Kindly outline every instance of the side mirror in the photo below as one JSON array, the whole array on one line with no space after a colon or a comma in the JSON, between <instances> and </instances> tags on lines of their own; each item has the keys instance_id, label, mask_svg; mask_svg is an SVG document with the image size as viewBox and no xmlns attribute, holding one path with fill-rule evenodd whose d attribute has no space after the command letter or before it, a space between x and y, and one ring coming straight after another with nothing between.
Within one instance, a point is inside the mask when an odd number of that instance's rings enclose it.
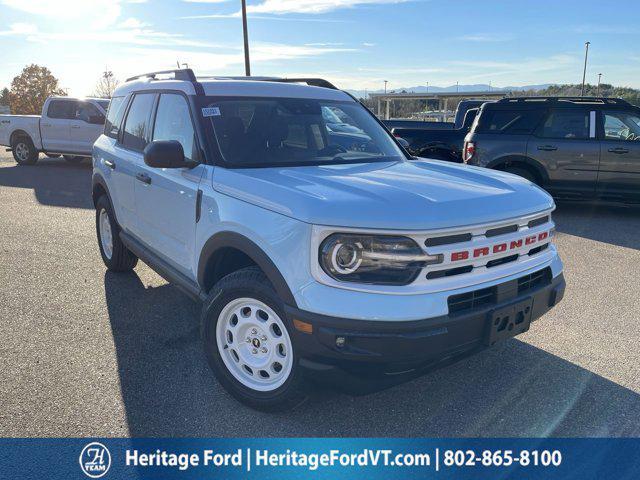
<instances>
[{"instance_id":1,"label":"side mirror","mask_svg":"<svg viewBox=\"0 0 640 480\"><path fill-rule=\"evenodd\" d=\"M192 167L192 162L186 162L182 145L177 140L157 140L150 143L144 148L144 161L146 165L155 168L179 168Z\"/></svg>"}]
</instances>

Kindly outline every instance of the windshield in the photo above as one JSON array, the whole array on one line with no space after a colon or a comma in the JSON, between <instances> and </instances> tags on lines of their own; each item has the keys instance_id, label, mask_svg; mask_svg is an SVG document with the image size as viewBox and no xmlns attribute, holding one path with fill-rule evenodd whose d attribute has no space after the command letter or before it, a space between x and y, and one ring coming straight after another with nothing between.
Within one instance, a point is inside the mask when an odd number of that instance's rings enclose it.
<instances>
[{"instance_id":1,"label":"windshield","mask_svg":"<svg viewBox=\"0 0 640 480\"><path fill-rule=\"evenodd\" d=\"M242 167L257 167L295 165L314 165L336 163L357 163L383 161L396 161L406 158L389 135L363 106L355 102L306 99L272 98L210 98L206 103L209 107L203 110L203 115L211 119L220 149L226 163ZM349 126L350 130L336 130L329 127L336 120Z\"/></svg>"}]
</instances>

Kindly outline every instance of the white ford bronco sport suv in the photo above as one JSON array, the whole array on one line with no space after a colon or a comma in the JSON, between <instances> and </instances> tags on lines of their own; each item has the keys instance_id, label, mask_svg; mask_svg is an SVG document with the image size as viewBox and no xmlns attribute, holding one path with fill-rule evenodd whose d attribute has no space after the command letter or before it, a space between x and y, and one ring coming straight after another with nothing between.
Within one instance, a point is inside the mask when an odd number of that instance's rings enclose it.
<instances>
[{"instance_id":1,"label":"white ford bronco sport suv","mask_svg":"<svg viewBox=\"0 0 640 480\"><path fill-rule=\"evenodd\" d=\"M553 243L552 198L529 181L503 172L410 157L371 112L349 95L321 79L235 78L196 78L190 69L134 76L116 90L108 112L104 134L93 145L93 194L99 250L109 270L130 271L139 259L194 298L203 302L201 333L208 360L220 383L237 399L255 408L271 410L293 407L304 397L303 374L312 371L315 378L336 373L348 383L420 372L448 363L522 332L564 297L563 266ZM328 129L326 119L336 116L351 129Z\"/></svg>"}]
</instances>

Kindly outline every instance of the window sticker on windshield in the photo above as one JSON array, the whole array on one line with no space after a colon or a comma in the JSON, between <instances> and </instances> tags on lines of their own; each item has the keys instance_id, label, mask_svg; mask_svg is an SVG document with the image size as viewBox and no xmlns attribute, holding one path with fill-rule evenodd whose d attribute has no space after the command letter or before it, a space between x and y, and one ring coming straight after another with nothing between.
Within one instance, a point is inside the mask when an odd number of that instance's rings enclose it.
<instances>
[{"instance_id":1,"label":"window sticker on windshield","mask_svg":"<svg viewBox=\"0 0 640 480\"><path fill-rule=\"evenodd\" d=\"M203 117L221 116L220 108L218 107L209 107L207 108L202 108L202 113Z\"/></svg>"}]
</instances>

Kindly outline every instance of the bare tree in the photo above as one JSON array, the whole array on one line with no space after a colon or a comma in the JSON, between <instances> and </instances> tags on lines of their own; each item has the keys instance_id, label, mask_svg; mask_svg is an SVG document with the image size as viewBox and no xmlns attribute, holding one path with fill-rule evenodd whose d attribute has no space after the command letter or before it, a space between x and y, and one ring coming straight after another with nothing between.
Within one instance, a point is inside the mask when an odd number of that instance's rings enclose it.
<instances>
[{"instance_id":1,"label":"bare tree","mask_svg":"<svg viewBox=\"0 0 640 480\"><path fill-rule=\"evenodd\" d=\"M114 76L113 71L105 70L96 85L94 92L91 96L102 98L111 98L115 90L119 84L119 82Z\"/></svg>"}]
</instances>

